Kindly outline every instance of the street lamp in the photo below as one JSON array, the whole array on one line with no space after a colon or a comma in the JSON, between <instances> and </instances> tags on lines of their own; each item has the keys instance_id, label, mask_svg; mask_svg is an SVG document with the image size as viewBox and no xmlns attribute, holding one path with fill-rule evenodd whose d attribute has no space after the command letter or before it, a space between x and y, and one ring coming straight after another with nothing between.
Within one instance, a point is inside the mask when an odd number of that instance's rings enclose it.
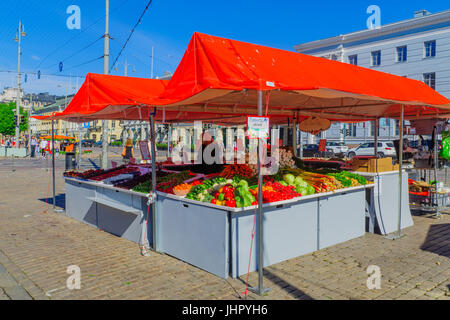
<instances>
[{"instance_id":1,"label":"street lamp","mask_svg":"<svg viewBox=\"0 0 450 320\"><path fill-rule=\"evenodd\" d=\"M125 57L125 62L123 63L124 65L124 75L127 76L128 66L133 66L133 68L132 72L135 73L136 73L135 66L131 64L129 64L128 65L127 60ZM118 71L118 67L117 66L113 69L116 71ZM119 62L115 65L121 64L121 62Z\"/></svg>"},{"instance_id":2,"label":"street lamp","mask_svg":"<svg viewBox=\"0 0 450 320\"><path fill-rule=\"evenodd\" d=\"M20 82L21 78L20 71L21 46L21 38L26 36L27 35L24 30L24 26L21 23L21 21L19 21L19 28L17 29L16 36L14 39L15 42L18 42L18 63L17 82L17 86L16 107L16 112L17 118L15 135L16 143L16 148L19 148L20 125L20 98L21 100L20 93Z\"/></svg>"}]
</instances>

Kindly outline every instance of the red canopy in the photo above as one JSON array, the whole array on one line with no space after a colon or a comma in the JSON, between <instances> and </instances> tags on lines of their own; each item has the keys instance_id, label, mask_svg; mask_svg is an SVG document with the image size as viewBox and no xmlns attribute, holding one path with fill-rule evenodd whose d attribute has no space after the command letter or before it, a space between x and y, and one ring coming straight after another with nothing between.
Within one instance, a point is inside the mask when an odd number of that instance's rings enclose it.
<instances>
[{"instance_id":1,"label":"red canopy","mask_svg":"<svg viewBox=\"0 0 450 320\"><path fill-rule=\"evenodd\" d=\"M422 82L344 63L297 53L203 34L195 33L192 38L180 64L162 94L152 103L158 105L191 107L186 110L198 111L200 106L207 110L214 108L216 112L228 112L234 107L238 112L255 113L256 99L256 90L272 91L269 101L269 114L291 114L295 111L303 115L315 114L330 118L358 118L395 117L399 116L400 104L405 105L405 117L412 117L450 113L450 105L450 101Z\"/></svg>"},{"instance_id":2,"label":"red canopy","mask_svg":"<svg viewBox=\"0 0 450 320\"><path fill-rule=\"evenodd\" d=\"M431 117L447 117L450 113L450 101L422 82L344 63L208 35L195 33L178 67L170 81L93 74L88 74L85 82L64 112L55 114L52 118L80 122L101 119L147 120L153 107L157 108L156 120L170 122L184 122L199 120L227 124L245 123L245 115L257 114L257 90L267 91L264 112L271 116L272 123L285 123L294 116L300 119L313 115L336 121L366 121L381 117L399 117L401 105L405 105L405 119L413 119Z\"/></svg>"}]
</instances>

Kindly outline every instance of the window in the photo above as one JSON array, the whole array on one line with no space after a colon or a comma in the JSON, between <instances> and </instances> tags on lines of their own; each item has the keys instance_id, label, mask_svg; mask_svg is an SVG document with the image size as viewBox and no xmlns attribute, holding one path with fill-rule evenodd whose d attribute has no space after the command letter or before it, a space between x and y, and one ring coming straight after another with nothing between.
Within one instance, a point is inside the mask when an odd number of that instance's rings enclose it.
<instances>
[{"instance_id":1,"label":"window","mask_svg":"<svg viewBox=\"0 0 450 320\"><path fill-rule=\"evenodd\" d=\"M397 47L397 62L403 62L407 61L407 46L400 46L402 47Z\"/></svg>"},{"instance_id":2,"label":"window","mask_svg":"<svg viewBox=\"0 0 450 320\"><path fill-rule=\"evenodd\" d=\"M424 57L426 58L435 57L436 55L436 41L434 40L432 41L428 41L424 43Z\"/></svg>"},{"instance_id":3,"label":"window","mask_svg":"<svg viewBox=\"0 0 450 320\"><path fill-rule=\"evenodd\" d=\"M373 51L371 54L371 65L374 66L380 66L381 62L381 51Z\"/></svg>"},{"instance_id":4,"label":"window","mask_svg":"<svg viewBox=\"0 0 450 320\"><path fill-rule=\"evenodd\" d=\"M424 83L431 87L433 89L435 89L436 80L435 76L435 73L427 73L423 74L423 79Z\"/></svg>"},{"instance_id":5,"label":"window","mask_svg":"<svg viewBox=\"0 0 450 320\"><path fill-rule=\"evenodd\" d=\"M357 62L357 55L353 55L348 57L349 63L350 64L355 65L359 64Z\"/></svg>"}]
</instances>

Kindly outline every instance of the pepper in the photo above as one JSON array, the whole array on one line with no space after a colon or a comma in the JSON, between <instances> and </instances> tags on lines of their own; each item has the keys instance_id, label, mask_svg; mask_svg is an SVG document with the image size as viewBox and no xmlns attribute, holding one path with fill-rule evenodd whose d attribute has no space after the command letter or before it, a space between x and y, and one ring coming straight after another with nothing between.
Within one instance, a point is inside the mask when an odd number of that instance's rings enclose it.
<instances>
[{"instance_id":1,"label":"pepper","mask_svg":"<svg viewBox=\"0 0 450 320\"><path fill-rule=\"evenodd\" d=\"M212 205L213 204L216 204L217 200L217 198L216 200L215 198L211 200Z\"/></svg>"},{"instance_id":2,"label":"pepper","mask_svg":"<svg viewBox=\"0 0 450 320\"><path fill-rule=\"evenodd\" d=\"M234 199L226 201L226 206L231 207L236 207L236 203Z\"/></svg>"},{"instance_id":3,"label":"pepper","mask_svg":"<svg viewBox=\"0 0 450 320\"><path fill-rule=\"evenodd\" d=\"M220 193L218 197L216 198L220 201L224 201L225 199L225 194L224 193Z\"/></svg>"}]
</instances>

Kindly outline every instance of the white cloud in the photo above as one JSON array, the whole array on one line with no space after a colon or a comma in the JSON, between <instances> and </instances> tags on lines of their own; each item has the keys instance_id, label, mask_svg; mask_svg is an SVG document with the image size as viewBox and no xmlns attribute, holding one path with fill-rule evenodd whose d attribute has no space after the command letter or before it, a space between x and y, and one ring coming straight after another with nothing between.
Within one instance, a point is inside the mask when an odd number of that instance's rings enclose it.
<instances>
[{"instance_id":1,"label":"white cloud","mask_svg":"<svg viewBox=\"0 0 450 320\"><path fill-rule=\"evenodd\" d=\"M40 60L40 57L36 56L37 55L32 55L31 57L32 59L37 61Z\"/></svg>"}]
</instances>

